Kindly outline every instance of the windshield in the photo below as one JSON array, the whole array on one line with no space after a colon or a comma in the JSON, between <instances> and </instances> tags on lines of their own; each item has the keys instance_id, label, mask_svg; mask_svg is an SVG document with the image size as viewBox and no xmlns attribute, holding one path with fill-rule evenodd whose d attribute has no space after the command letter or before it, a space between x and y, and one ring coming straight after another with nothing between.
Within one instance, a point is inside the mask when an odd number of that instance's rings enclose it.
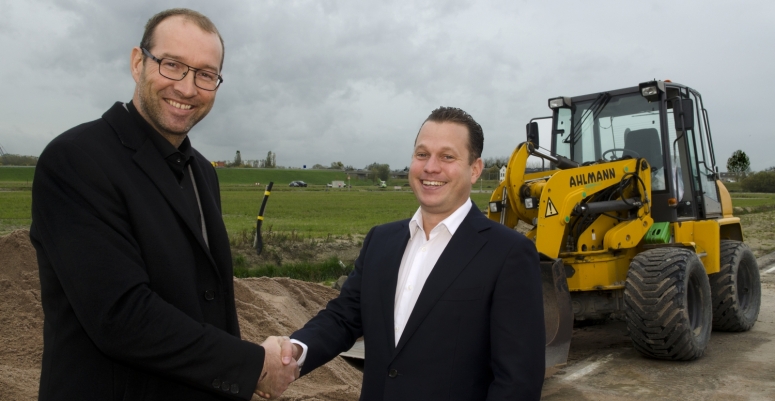
<instances>
[{"instance_id":1,"label":"windshield","mask_svg":"<svg viewBox=\"0 0 775 401\"><path fill-rule=\"evenodd\" d=\"M573 109L565 108L558 109L555 131L555 152L581 164L605 160L610 161L629 156L634 158L645 157L652 167L652 190L665 190L660 126L658 102L650 103L638 93L611 96L607 93L601 93L597 98L588 101L574 102Z\"/></svg>"}]
</instances>

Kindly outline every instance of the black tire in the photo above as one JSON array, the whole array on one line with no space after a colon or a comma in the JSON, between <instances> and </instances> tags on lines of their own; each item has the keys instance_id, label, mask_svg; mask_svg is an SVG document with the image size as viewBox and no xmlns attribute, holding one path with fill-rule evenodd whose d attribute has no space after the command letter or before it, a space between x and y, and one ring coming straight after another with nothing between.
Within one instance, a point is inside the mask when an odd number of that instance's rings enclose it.
<instances>
[{"instance_id":1,"label":"black tire","mask_svg":"<svg viewBox=\"0 0 775 401\"><path fill-rule=\"evenodd\" d=\"M757 319L761 304L761 286L760 275L756 258L748 247L740 241L722 240L721 245L720 272L709 275L712 297L713 330L737 332L751 330Z\"/></svg>"},{"instance_id":2,"label":"black tire","mask_svg":"<svg viewBox=\"0 0 775 401\"><path fill-rule=\"evenodd\" d=\"M693 251L680 248L658 248L644 251L636 256L630 265L626 282L624 296L626 308L626 319L631 339L636 350L647 356L660 359L689 361L702 357L709 340L712 326L711 295L708 277L702 263Z\"/></svg>"}]
</instances>

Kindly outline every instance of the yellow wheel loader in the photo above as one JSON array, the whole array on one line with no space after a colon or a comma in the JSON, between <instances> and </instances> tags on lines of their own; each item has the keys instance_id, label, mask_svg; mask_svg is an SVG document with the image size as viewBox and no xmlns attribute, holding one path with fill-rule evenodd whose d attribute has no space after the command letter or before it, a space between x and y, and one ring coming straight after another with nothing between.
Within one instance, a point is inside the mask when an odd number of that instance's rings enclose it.
<instances>
[{"instance_id":1,"label":"yellow wheel loader","mask_svg":"<svg viewBox=\"0 0 775 401\"><path fill-rule=\"evenodd\" d=\"M758 263L744 242L739 218L733 216L730 195L718 177L707 113L697 90L669 81L650 81L628 88L574 97L556 97L548 100L552 111L550 132L540 132L536 118L527 125L527 141L517 146L508 163L505 178L492 194L487 217L513 228L521 221L530 226L527 236L534 241L541 257L547 338L546 369L566 364L574 321L597 320L618 316L625 319L634 348L646 356L671 360L693 360L703 355L712 330L747 331L755 324L760 307L761 291ZM549 134L548 144L539 144L540 134ZM530 156L538 157L541 163L527 162Z\"/></svg>"}]
</instances>

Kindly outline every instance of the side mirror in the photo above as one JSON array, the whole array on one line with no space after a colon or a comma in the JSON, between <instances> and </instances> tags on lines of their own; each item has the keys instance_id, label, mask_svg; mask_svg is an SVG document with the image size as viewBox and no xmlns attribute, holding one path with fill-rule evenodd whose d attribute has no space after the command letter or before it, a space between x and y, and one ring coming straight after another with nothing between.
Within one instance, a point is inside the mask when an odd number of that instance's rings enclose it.
<instances>
[{"instance_id":1,"label":"side mirror","mask_svg":"<svg viewBox=\"0 0 775 401\"><path fill-rule=\"evenodd\" d=\"M527 141L532 143L536 149L539 147L539 128L537 122L533 121L526 125L526 131L527 131L526 135Z\"/></svg>"},{"instance_id":2,"label":"side mirror","mask_svg":"<svg viewBox=\"0 0 775 401\"><path fill-rule=\"evenodd\" d=\"M679 99L677 98L672 100L674 118L675 118L675 130L684 132L694 129L694 112L693 101L690 99Z\"/></svg>"}]
</instances>

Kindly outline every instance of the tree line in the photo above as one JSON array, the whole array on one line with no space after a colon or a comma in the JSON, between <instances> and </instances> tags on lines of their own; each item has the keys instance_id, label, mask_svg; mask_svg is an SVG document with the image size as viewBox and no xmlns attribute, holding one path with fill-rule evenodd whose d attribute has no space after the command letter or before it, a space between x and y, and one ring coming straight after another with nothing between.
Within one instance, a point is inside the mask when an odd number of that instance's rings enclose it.
<instances>
[{"instance_id":1,"label":"tree line","mask_svg":"<svg viewBox=\"0 0 775 401\"><path fill-rule=\"evenodd\" d=\"M36 166L39 157L33 156L28 156L12 154L3 154L0 157L0 165L5 166Z\"/></svg>"},{"instance_id":2,"label":"tree line","mask_svg":"<svg viewBox=\"0 0 775 401\"><path fill-rule=\"evenodd\" d=\"M775 166L771 166L760 172L752 172L750 168L750 160L743 150L736 150L727 161L727 171L733 174L741 186L744 191L749 192L775 193Z\"/></svg>"}]
</instances>

